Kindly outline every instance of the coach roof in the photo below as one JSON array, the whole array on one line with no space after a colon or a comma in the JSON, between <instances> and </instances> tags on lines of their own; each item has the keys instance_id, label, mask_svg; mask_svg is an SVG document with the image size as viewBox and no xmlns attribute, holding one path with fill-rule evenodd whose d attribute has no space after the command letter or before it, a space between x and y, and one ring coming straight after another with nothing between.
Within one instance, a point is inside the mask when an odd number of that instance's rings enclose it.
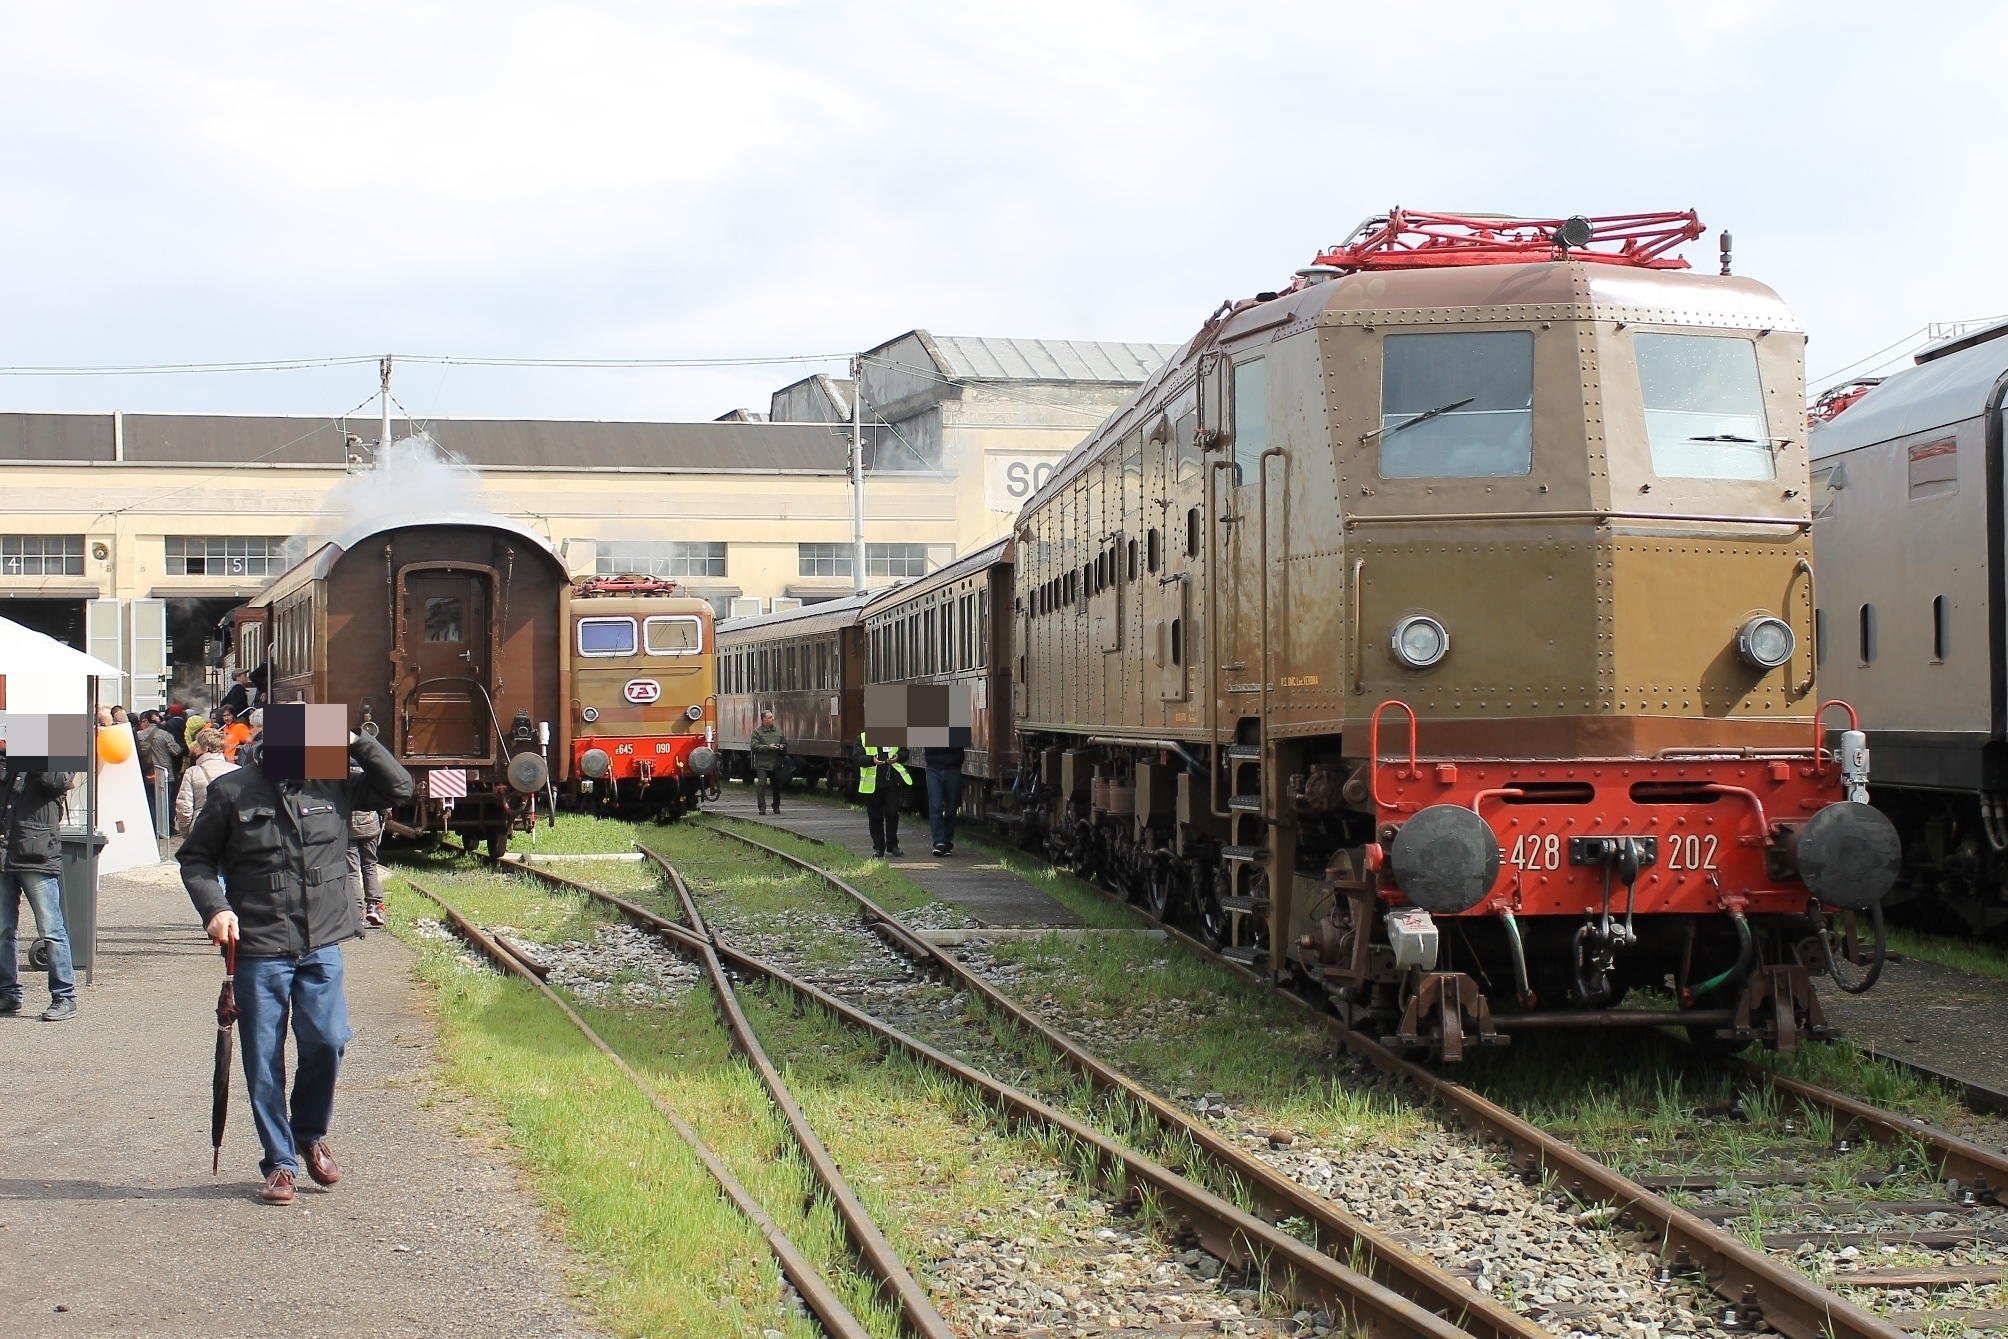
<instances>
[{"instance_id":1,"label":"coach roof","mask_svg":"<svg viewBox=\"0 0 2008 1339\"><path fill-rule=\"evenodd\" d=\"M1817 459L1982 416L1996 387L2008 374L2008 324L2002 325L1991 338L1939 353L1926 349L1919 365L1889 376L1829 422L1815 425L1811 434L1811 455Z\"/></svg>"}]
</instances>

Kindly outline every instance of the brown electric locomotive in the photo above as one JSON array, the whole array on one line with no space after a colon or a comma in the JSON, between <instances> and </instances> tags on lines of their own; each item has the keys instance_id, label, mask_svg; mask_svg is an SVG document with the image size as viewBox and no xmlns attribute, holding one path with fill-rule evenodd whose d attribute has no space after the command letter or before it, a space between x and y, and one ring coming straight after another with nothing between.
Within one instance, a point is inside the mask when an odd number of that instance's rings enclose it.
<instances>
[{"instance_id":1,"label":"brown electric locomotive","mask_svg":"<svg viewBox=\"0 0 2008 1339\"><path fill-rule=\"evenodd\" d=\"M1671 252L1702 232L1693 214L1522 221L1395 212L1370 221L1279 290L1228 304L1040 489L1017 523L1014 684L1021 757L1012 820L1059 859L1128 891L1163 916L1190 915L1229 953L1325 996L1354 1023L1445 1055L1529 1026L1678 1021L1721 1045L1825 1033L1808 967L1863 989L1876 970L1851 933L1853 913L1878 911L1899 862L1894 830L1865 803L1859 733L1830 740L1812 665L1812 569L1801 329L1772 290L1727 272L1697 275Z\"/></svg>"}]
</instances>

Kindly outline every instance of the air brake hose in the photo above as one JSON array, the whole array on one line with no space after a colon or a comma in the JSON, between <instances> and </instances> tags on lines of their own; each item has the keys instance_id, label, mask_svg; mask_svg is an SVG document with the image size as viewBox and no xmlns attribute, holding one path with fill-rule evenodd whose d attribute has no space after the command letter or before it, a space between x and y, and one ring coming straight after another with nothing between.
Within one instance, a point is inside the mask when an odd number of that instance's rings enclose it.
<instances>
[{"instance_id":1,"label":"air brake hose","mask_svg":"<svg viewBox=\"0 0 2008 1339\"><path fill-rule=\"evenodd\" d=\"M1740 946L1739 956L1730 968L1702 983L1693 987L1691 993L1698 998L1733 980L1739 981L1747 975L1755 956L1754 939L1743 912L1732 910L1730 914L1739 936Z\"/></svg>"},{"instance_id":2,"label":"air brake hose","mask_svg":"<svg viewBox=\"0 0 2008 1339\"><path fill-rule=\"evenodd\" d=\"M1521 935L1514 913L1509 909L1502 909L1500 916L1508 937L1516 980L1516 990L1519 1001L1523 1006L1531 1008L1537 1001L1530 985Z\"/></svg>"},{"instance_id":3,"label":"air brake hose","mask_svg":"<svg viewBox=\"0 0 2008 1339\"><path fill-rule=\"evenodd\" d=\"M1839 974L1837 961L1833 952L1831 935L1825 930L1820 930L1817 935L1825 960L1828 975L1843 992L1853 995L1864 994L1876 984L1886 960L1886 936L1881 904L1880 899L1870 905L1875 944L1874 956L1862 981L1856 985L1849 985Z\"/></svg>"}]
</instances>

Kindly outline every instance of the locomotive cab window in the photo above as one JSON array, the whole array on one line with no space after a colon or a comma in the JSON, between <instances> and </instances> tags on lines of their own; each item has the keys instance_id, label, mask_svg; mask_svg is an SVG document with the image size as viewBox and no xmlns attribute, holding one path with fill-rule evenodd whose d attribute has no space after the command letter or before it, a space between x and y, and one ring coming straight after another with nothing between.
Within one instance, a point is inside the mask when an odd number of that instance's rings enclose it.
<instances>
[{"instance_id":1,"label":"locomotive cab window","mask_svg":"<svg viewBox=\"0 0 2008 1339\"><path fill-rule=\"evenodd\" d=\"M1236 485L1257 484L1260 456L1267 446L1267 426L1268 422L1266 364L1262 358L1256 358L1236 365L1233 370L1233 408L1234 425L1232 454Z\"/></svg>"},{"instance_id":2,"label":"locomotive cab window","mask_svg":"<svg viewBox=\"0 0 2008 1339\"><path fill-rule=\"evenodd\" d=\"M1379 474L1384 478L1505 477L1531 474L1533 367L1533 335L1529 330L1388 335L1383 342L1383 388L1379 434Z\"/></svg>"},{"instance_id":3,"label":"locomotive cab window","mask_svg":"<svg viewBox=\"0 0 2008 1339\"><path fill-rule=\"evenodd\" d=\"M687 616L651 616L644 621L644 644L648 655L698 655L702 648L702 627L699 618Z\"/></svg>"},{"instance_id":4,"label":"locomotive cab window","mask_svg":"<svg viewBox=\"0 0 2008 1339\"><path fill-rule=\"evenodd\" d=\"M630 617L592 617L579 620L577 627L577 640L578 652L582 657L610 657L631 656L636 653L637 631L635 620Z\"/></svg>"},{"instance_id":5,"label":"locomotive cab window","mask_svg":"<svg viewBox=\"0 0 2008 1339\"><path fill-rule=\"evenodd\" d=\"M1776 476L1753 340L1720 336L1638 334L1633 341L1642 392L1649 447L1654 471L1663 477L1732 480L1767 480Z\"/></svg>"}]
</instances>

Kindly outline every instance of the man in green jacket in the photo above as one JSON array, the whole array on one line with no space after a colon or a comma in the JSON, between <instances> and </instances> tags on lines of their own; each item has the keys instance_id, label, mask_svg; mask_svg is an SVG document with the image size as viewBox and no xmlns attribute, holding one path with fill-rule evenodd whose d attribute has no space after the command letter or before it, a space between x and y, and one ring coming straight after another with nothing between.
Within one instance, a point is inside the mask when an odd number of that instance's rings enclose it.
<instances>
[{"instance_id":1,"label":"man in green jacket","mask_svg":"<svg viewBox=\"0 0 2008 1339\"><path fill-rule=\"evenodd\" d=\"M749 744L754 766L759 812L764 815L767 811L768 795L771 790L774 813L781 811L781 798L779 769L787 751L787 741L777 725L774 710L762 710L759 724L752 733Z\"/></svg>"}]
</instances>

